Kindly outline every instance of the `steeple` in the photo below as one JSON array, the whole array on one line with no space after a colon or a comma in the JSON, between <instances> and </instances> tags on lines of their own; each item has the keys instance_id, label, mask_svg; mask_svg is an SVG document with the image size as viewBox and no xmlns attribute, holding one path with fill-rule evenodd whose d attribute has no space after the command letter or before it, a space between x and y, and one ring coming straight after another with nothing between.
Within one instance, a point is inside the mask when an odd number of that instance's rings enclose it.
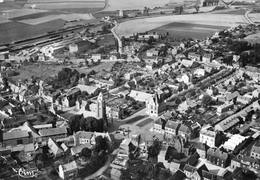
<instances>
[{"instance_id":1,"label":"steeple","mask_svg":"<svg viewBox=\"0 0 260 180\"><path fill-rule=\"evenodd\" d=\"M98 99L97 100L101 102L103 101L103 93L101 91L98 96Z\"/></svg>"}]
</instances>

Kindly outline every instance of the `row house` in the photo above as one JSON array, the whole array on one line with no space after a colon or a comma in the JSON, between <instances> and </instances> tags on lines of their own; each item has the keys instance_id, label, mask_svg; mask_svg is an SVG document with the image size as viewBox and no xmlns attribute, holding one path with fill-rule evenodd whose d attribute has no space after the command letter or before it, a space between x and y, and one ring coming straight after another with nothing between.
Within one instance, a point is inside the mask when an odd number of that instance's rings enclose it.
<instances>
[{"instance_id":1,"label":"row house","mask_svg":"<svg viewBox=\"0 0 260 180\"><path fill-rule=\"evenodd\" d=\"M225 152L224 152L219 148L210 148L207 152L207 160L213 164L221 167L226 168L229 164L229 154Z\"/></svg>"},{"instance_id":2,"label":"row house","mask_svg":"<svg viewBox=\"0 0 260 180\"><path fill-rule=\"evenodd\" d=\"M259 159L260 161L260 141L257 141L252 147L251 149L250 156L251 157L255 159Z\"/></svg>"},{"instance_id":3,"label":"row house","mask_svg":"<svg viewBox=\"0 0 260 180\"><path fill-rule=\"evenodd\" d=\"M153 131L158 133L163 134L165 133L165 130L166 120L164 120L161 118L160 118L156 120L153 125Z\"/></svg>"},{"instance_id":4,"label":"row house","mask_svg":"<svg viewBox=\"0 0 260 180\"><path fill-rule=\"evenodd\" d=\"M27 144L31 143L31 138L30 140L29 133L27 131L23 130L13 130L15 131L7 132L2 134L2 142L0 142L1 145L5 147L6 146L12 146L10 147L20 145ZM1 131L0 133L2 133Z\"/></svg>"},{"instance_id":5,"label":"row house","mask_svg":"<svg viewBox=\"0 0 260 180\"><path fill-rule=\"evenodd\" d=\"M244 169L248 170L247 169L259 171L260 169L260 160L258 159L253 158L249 156L245 156L240 154L240 155L235 156L231 161L231 168L233 169L240 168Z\"/></svg>"},{"instance_id":6,"label":"row house","mask_svg":"<svg viewBox=\"0 0 260 180\"><path fill-rule=\"evenodd\" d=\"M199 180L203 179L203 175L202 173L203 169L205 171L209 171L205 164L204 164L198 168L195 167L188 164L185 165L183 170L188 179Z\"/></svg>"},{"instance_id":7,"label":"row house","mask_svg":"<svg viewBox=\"0 0 260 180\"><path fill-rule=\"evenodd\" d=\"M43 129L38 132L41 137L42 137L42 141L45 142L50 138L53 138L54 140L67 137L67 131L66 127L62 127L60 128L55 128L47 129Z\"/></svg>"}]
</instances>

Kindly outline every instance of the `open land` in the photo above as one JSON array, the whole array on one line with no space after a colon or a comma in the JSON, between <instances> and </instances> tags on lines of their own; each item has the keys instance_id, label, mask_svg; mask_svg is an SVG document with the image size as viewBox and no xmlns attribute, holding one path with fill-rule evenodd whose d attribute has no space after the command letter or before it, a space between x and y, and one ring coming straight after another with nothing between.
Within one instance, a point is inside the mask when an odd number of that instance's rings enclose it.
<instances>
[{"instance_id":1,"label":"open land","mask_svg":"<svg viewBox=\"0 0 260 180\"><path fill-rule=\"evenodd\" d=\"M161 1L153 0L127 0L129 1L121 0L108 0L108 6L103 10L106 11L124 10L142 9L145 7L152 8L157 7L161 7L166 5L169 1L170 0L159 0Z\"/></svg>"},{"instance_id":2,"label":"open land","mask_svg":"<svg viewBox=\"0 0 260 180\"><path fill-rule=\"evenodd\" d=\"M34 63L27 65L23 66L15 71L19 73L19 75L15 76L12 77L13 80L26 79L27 79L32 76L34 76L36 75L42 79L46 79L50 77L54 77L61 69L65 67L73 69L75 69L81 73L87 73L93 70L97 72L103 70L101 69L105 69L109 70L112 67L114 63L110 62L102 62L101 64L94 66L90 67L78 68L73 68L73 65L58 65L50 63Z\"/></svg>"},{"instance_id":3,"label":"open land","mask_svg":"<svg viewBox=\"0 0 260 180\"><path fill-rule=\"evenodd\" d=\"M250 19L254 22L260 22L260 13L250 13L249 16Z\"/></svg>"},{"instance_id":4,"label":"open land","mask_svg":"<svg viewBox=\"0 0 260 180\"><path fill-rule=\"evenodd\" d=\"M246 23L246 21L243 15L239 15L219 14L207 13L206 16L203 12L202 14L198 14L194 15L192 14L178 15L170 15L166 17L157 17L142 19L138 19L125 22L124 22L120 24L115 28L116 32L120 37L124 36L127 37L135 33L149 31L174 22L184 23L199 24L211 26L216 26L216 25L222 28L223 26L228 27L235 26ZM188 28L190 28L189 25Z\"/></svg>"},{"instance_id":5,"label":"open land","mask_svg":"<svg viewBox=\"0 0 260 180\"><path fill-rule=\"evenodd\" d=\"M186 23L174 22L160 27L155 29L151 30L151 32L155 32L164 34L168 32L169 32L169 38L188 38L201 39L205 39L205 37L208 37L212 35L216 32L226 29L228 27L222 26L218 26L204 25L200 24Z\"/></svg>"},{"instance_id":6,"label":"open land","mask_svg":"<svg viewBox=\"0 0 260 180\"><path fill-rule=\"evenodd\" d=\"M38 25L34 25L34 26L21 23L17 22L10 22L1 24L0 31L0 35L1 43L7 43L13 41L30 38L39 35L44 34L49 31L52 31L60 29L64 24L65 22L64 20L58 19L59 20L55 20L43 23Z\"/></svg>"}]
</instances>

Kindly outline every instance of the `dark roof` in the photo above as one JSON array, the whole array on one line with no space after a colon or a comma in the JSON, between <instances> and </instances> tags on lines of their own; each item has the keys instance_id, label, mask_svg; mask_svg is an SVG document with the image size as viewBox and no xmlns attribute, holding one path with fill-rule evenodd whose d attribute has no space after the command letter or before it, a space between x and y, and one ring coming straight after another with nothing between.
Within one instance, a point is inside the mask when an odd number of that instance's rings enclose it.
<instances>
[{"instance_id":1,"label":"dark roof","mask_svg":"<svg viewBox=\"0 0 260 180\"><path fill-rule=\"evenodd\" d=\"M183 170L185 171L192 172L193 173L197 171L197 168L188 164L185 165Z\"/></svg>"},{"instance_id":2,"label":"dark roof","mask_svg":"<svg viewBox=\"0 0 260 180\"><path fill-rule=\"evenodd\" d=\"M207 144L199 142L198 141L195 145L196 148L200 150L202 150L206 152L208 152L206 151L210 148L209 147Z\"/></svg>"},{"instance_id":3,"label":"dark roof","mask_svg":"<svg viewBox=\"0 0 260 180\"><path fill-rule=\"evenodd\" d=\"M259 154L260 154L260 141L256 142L252 147L251 152L253 152Z\"/></svg>"},{"instance_id":4,"label":"dark roof","mask_svg":"<svg viewBox=\"0 0 260 180\"><path fill-rule=\"evenodd\" d=\"M202 174L203 178L209 179L212 180L216 179L217 175L214 174L208 171L202 170Z\"/></svg>"},{"instance_id":5,"label":"dark roof","mask_svg":"<svg viewBox=\"0 0 260 180\"><path fill-rule=\"evenodd\" d=\"M186 177L185 173L179 170L175 172L168 180L184 180Z\"/></svg>"},{"instance_id":6,"label":"dark roof","mask_svg":"<svg viewBox=\"0 0 260 180\"><path fill-rule=\"evenodd\" d=\"M201 178L202 178L202 171L204 170L205 171L209 171L205 164L204 164L198 168L197 171Z\"/></svg>"}]
</instances>

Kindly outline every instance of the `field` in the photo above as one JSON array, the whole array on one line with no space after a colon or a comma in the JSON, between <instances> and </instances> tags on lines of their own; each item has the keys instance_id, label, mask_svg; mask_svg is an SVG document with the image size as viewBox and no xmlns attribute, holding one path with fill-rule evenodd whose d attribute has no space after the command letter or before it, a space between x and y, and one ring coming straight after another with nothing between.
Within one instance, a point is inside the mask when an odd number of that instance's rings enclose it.
<instances>
[{"instance_id":1,"label":"field","mask_svg":"<svg viewBox=\"0 0 260 180\"><path fill-rule=\"evenodd\" d=\"M226 27L224 26L216 26L204 25L198 24L186 23L174 22L176 23L171 23L167 25L162 26L158 28L151 30L151 33L154 32L165 34L165 33L169 32L169 38L185 38L202 39L206 39L204 38L213 35L214 33L224 29L226 29Z\"/></svg>"},{"instance_id":2,"label":"field","mask_svg":"<svg viewBox=\"0 0 260 180\"><path fill-rule=\"evenodd\" d=\"M27 79L31 77L32 76L37 76L41 78L42 79L47 79L48 77L57 75L57 74L63 67L72 68L73 70L73 66L58 65L50 63L34 63L24 66L20 67L22 68L15 70L19 73L21 73L17 76L13 76L12 79L16 80L23 79ZM101 69L106 69L108 70L112 67L114 63L108 62L102 62L102 63L96 66L91 67L77 68L75 69L81 73L87 73L93 70L97 72L103 70Z\"/></svg>"},{"instance_id":3,"label":"field","mask_svg":"<svg viewBox=\"0 0 260 180\"><path fill-rule=\"evenodd\" d=\"M142 19L137 19L121 23L116 29L117 34L121 37L124 36L129 36L135 33L149 31L166 25L175 22L184 23L199 24L211 26L216 26L216 25L221 28L224 26L225 27L237 26L237 25L246 23L246 21L243 15L233 15L225 14L201 13L199 14L172 15L161 17L157 17ZM210 28L211 30L212 32L212 28ZM217 28L213 28L214 30Z\"/></svg>"},{"instance_id":4,"label":"field","mask_svg":"<svg viewBox=\"0 0 260 180\"><path fill-rule=\"evenodd\" d=\"M17 40L20 40L43 34L49 31L53 31L59 29L64 25L65 21L60 19L58 20L50 21L48 22L33 26L17 22L13 22L5 23L1 24L0 31L0 44L2 44Z\"/></svg>"},{"instance_id":5,"label":"field","mask_svg":"<svg viewBox=\"0 0 260 180\"><path fill-rule=\"evenodd\" d=\"M40 24L51 21L55 20L62 19L66 21L73 21L81 19L85 20L89 20L93 18L88 14L62 14L58 15L51 15L38 18L34 19L28 19L20 21L18 21L26 24L35 25Z\"/></svg>"},{"instance_id":6,"label":"field","mask_svg":"<svg viewBox=\"0 0 260 180\"><path fill-rule=\"evenodd\" d=\"M250 13L249 16L250 19L255 22L260 22L260 13Z\"/></svg>"},{"instance_id":7,"label":"field","mask_svg":"<svg viewBox=\"0 0 260 180\"><path fill-rule=\"evenodd\" d=\"M62 3L64 2L58 3L45 3L31 4L27 4L23 7L27 8L32 7L30 6L35 5L35 8L40 9L56 10L59 9L69 9L86 8L102 8L106 5L105 4L104 2L92 2L88 3L76 2L70 2L72 1L68 2Z\"/></svg>"},{"instance_id":8,"label":"field","mask_svg":"<svg viewBox=\"0 0 260 180\"><path fill-rule=\"evenodd\" d=\"M238 15L244 15L245 14L245 10L243 9L239 9L237 10L222 10L216 11L213 13L218 14L223 14Z\"/></svg>"},{"instance_id":9,"label":"field","mask_svg":"<svg viewBox=\"0 0 260 180\"><path fill-rule=\"evenodd\" d=\"M170 0L159 0L161 1L155 0L126 0L108 0L108 6L103 10L106 11L124 10L142 9L144 9L144 7L148 7L152 9L152 8L157 7L161 7L166 5L169 1Z\"/></svg>"}]
</instances>

